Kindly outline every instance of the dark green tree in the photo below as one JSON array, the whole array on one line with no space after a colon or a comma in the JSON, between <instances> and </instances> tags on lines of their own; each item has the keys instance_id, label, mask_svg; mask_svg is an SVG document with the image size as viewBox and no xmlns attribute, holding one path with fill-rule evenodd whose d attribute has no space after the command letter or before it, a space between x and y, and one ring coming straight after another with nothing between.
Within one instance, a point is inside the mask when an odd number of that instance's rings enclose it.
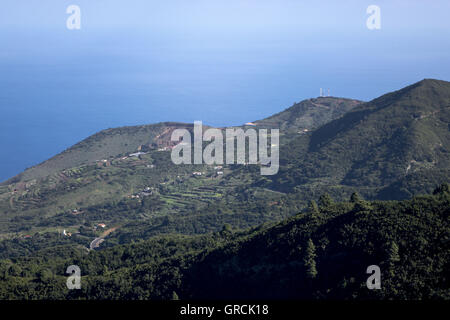
<instances>
[{"instance_id":1,"label":"dark green tree","mask_svg":"<svg viewBox=\"0 0 450 320\"><path fill-rule=\"evenodd\" d=\"M434 195L439 194L450 193L450 187L449 183L444 183L437 187L433 192Z\"/></svg>"},{"instance_id":2,"label":"dark green tree","mask_svg":"<svg viewBox=\"0 0 450 320\"><path fill-rule=\"evenodd\" d=\"M353 192L350 198L350 202L354 204L354 209L357 211L371 210L371 206L370 203L366 201L356 192Z\"/></svg>"},{"instance_id":3,"label":"dark green tree","mask_svg":"<svg viewBox=\"0 0 450 320\"><path fill-rule=\"evenodd\" d=\"M223 225L221 232L220 231L221 236L226 237L230 236L232 233L232 228L230 224L227 223Z\"/></svg>"},{"instance_id":4,"label":"dark green tree","mask_svg":"<svg viewBox=\"0 0 450 320\"><path fill-rule=\"evenodd\" d=\"M358 203L364 200L362 198L357 192L353 192L355 193L352 193L350 200L350 202L354 203Z\"/></svg>"},{"instance_id":5,"label":"dark green tree","mask_svg":"<svg viewBox=\"0 0 450 320\"><path fill-rule=\"evenodd\" d=\"M174 291L172 293L172 299L170 300L179 300L179 298L178 294Z\"/></svg>"},{"instance_id":6,"label":"dark green tree","mask_svg":"<svg viewBox=\"0 0 450 320\"><path fill-rule=\"evenodd\" d=\"M394 272L395 264L400 261L399 248L397 244L393 241L394 242L391 242L388 252L389 271L392 277L394 274Z\"/></svg>"},{"instance_id":7,"label":"dark green tree","mask_svg":"<svg viewBox=\"0 0 450 320\"><path fill-rule=\"evenodd\" d=\"M330 207L334 202L330 195L328 193L324 193L326 194L321 195L319 199L319 205L321 209Z\"/></svg>"},{"instance_id":8,"label":"dark green tree","mask_svg":"<svg viewBox=\"0 0 450 320\"><path fill-rule=\"evenodd\" d=\"M316 267L316 260L315 246L312 240L310 239L309 239L307 244L305 257L304 258L304 262L306 269L306 273L307 277L312 279L316 277L318 273Z\"/></svg>"},{"instance_id":9,"label":"dark green tree","mask_svg":"<svg viewBox=\"0 0 450 320\"><path fill-rule=\"evenodd\" d=\"M308 211L309 212L314 216L316 216L318 215L320 211L319 212L319 208L317 204L314 200L312 200L309 202Z\"/></svg>"}]
</instances>

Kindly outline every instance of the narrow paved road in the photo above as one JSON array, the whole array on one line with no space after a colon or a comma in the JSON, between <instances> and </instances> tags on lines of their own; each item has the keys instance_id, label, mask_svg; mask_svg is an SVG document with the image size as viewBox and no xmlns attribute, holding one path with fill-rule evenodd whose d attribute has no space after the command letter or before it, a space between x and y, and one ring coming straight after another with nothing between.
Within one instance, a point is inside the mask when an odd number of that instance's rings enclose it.
<instances>
[{"instance_id":1,"label":"narrow paved road","mask_svg":"<svg viewBox=\"0 0 450 320\"><path fill-rule=\"evenodd\" d=\"M97 237L99 238L95 238L90 244L90 249L92 250L99 247L99 245L105 240L101 237Z\"/></svg>"},{"instance_id":2,"label":"narrow paved road","mask_svg":"<svg viewBox=\"0 0 450 320\"><path fill-rule=\"evenodd\" d=\"M10 200L9 201L10 206L11 210L14 210L14 196L11 196Z\"/></svg>"},{"instance_id":3,"label":"narrow paved road","mask_svg":"<svg viewBox=\"0 0 450 320\"><path fill-rule=\"evenodd\" d=\"M98 248L102 242L103 242L105 237L109 235L111 233L115 231L118 227L119 226L112 228L111 228L102 233L100 237L95 238L90 244L90 249L92 250Z\"/></svg>"}]
</instances>

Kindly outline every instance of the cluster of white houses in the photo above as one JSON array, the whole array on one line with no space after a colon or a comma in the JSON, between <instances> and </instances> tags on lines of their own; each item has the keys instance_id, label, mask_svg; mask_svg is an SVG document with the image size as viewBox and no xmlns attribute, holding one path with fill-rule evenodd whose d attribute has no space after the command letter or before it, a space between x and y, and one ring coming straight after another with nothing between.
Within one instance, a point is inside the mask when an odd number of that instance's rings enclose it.
<instances>
[{"instance_id":1,"label":"cluster of white houses","mask_svg":"<svg viewBox=\"0 0 450 320\"><path fill-rule=\"evenodd\" d=\"M151 187L145 187L142 191L137 194L134 194L130 196L130 198L135 199L135 198L138 199L142 197L151 196L153 194L153 190L155 190Z\"/></svg>"},{"instance_id":2,"label":"cluster of white houses","mask_svg":"<svg viewBox=\"0 0 450 320\"><path fill-rule=\"evenodd\" d=\"M215 174L219 176L224 174L225 173L221 170L223 170L223 166L219 165L220 166L216 166L215 165L214 170L216 170ZM200 176L205 175L205 172L204 172L194 171L196 172L192 172L192 175L196 176Z\"/></svg>"},{"instance_id":3,"label":"cluster of white houses","mask_svg":"<svg viewBox=\"0 0 450 320\"><path fill-rule=\"evenodd\" d=\"M96 229L101 228L103 229L106 228L106 224L104 223L100 223L95 226L94 225L94 230L98 230ZM62 235L67 237L71 237L72 235L72 233L67 231L66 229L63 229ZM76 234L79 234L79 232L76 232Z\"/></svg>"}]
</instances>

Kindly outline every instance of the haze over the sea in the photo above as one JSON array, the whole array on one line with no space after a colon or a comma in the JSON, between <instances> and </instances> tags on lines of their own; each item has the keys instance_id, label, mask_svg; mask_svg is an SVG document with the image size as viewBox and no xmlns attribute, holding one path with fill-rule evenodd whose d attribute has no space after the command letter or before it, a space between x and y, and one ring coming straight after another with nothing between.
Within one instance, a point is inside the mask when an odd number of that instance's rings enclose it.
<instances>
[{"instance_id":1,"label":"haze over the sea","mask_svg":"<svg viewBox=\"0 0 450 320\"><path fill-rule=\"evenodd\" d=\"M164 1L120 0L2 0L0 6L0 149L0 182L60 152L97 131L112 127L170 121L192 122L196 119L215 126L235 125L266 117L304 99L318 96L320 88L331 89L331 95L366 100L426 78L450 80L450 2L445 0L425 1L355 1L241 0ZM81 7L81 30L67 30L66 25L66 8L73 3ZM367 6L377 4L381 9L381 30L370 30L366 28Z\"/></svg>"}]
</instances>

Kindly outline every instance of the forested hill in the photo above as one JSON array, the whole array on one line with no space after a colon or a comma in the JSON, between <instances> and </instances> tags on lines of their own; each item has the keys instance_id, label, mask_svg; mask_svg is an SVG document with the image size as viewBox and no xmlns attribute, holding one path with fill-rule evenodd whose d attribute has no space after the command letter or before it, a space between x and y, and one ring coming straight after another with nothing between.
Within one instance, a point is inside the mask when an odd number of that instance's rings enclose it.
<instances>
[{"instance_id":1,"label":"forested hill","mask_svg":"<svg viewBox=\"0 0 450 320\"><path fill-rule=\"evenodd\" d=\"M61 233L64 229L73 234L73 241L88 247L90 242L102 234L97 225L104 224L116 230L104 241L103 246L115 244L166 233L199 234L219 230L226 222L236 228L245 228L285 218L306 207L308 201L326 192L338 200L347 199L356 189L367 199L401 200L410 198L416 194L432 192L435 186L450 180L450 82L435 80L423 80L406 88L387 94L367 103L332 97L322 97L304 101L270 118L248 125L255 129L280 125L283 129L280 138L280 171L272 176L261 176L260 165L175 165L171 160L171 133L177 128L192 129L192 124L170 123L109 129L92 136L57 156L26 171L20 176L0 186L0 237L19 238L42 233ZM338 118L315 129L308 129L313 113L322 121L336 117ZM338 114L351 109L343 115Z\"/></svg>"},{"instance_id":2,"label":"forested hill","mask_svg":"<svg viewBox=\"0 0 450 320\"><path fill-rule=\"evenodd\" d=\"M55 250L42 250L26 257L0 260L0 299L190 299L251 298L376 299L450 299L450 249L450 195L448 183L435 189L434 194L401 201L366 201L354 193L349 201L336 203L326 194L320 197L318 204L311 202L309 209L273 226L262 226L245 231L234 232L227 226L220 232L202 236L164 236L98 251L75 250L70 246L62 246ZM66 287L65 268L74 264L80 266L82 273L81 289L69 291ZM367 266L378 265L381 271L381 290L369 290L366 286ZM9 250L15 245L11 242L5 250Z\"/></svg>"},{"instance_id":3,"label":"forested hill","mask_svg":"<svg viewBox=\"0 0 450 320\"><path fill-rule=\"evenodd\" d=\"M255 123L258 127L277 128L286 133L296 133L300 130L310 130L321 126L335 119L339 118L346 113L362 103L362 101L335 97L317 97L319 98L310 99L299 102L281 112L262 120L255 121Z\"/></svg>"},{"instance_id":4,"label":"forested hill","mask_svg":"<svg viewBox=\"0 0 450 320\"><path fill-rule=\"evenodd\" d=\"M247 125L258 128L270 127L280 121L285 123L280 138L280 171L274 176L260 176L260 165L211 164L175 165L171 160L171 132L176 128L192 129L192 125L173 123L111 129L95 135L0 187L0 299L116 299L229 298L449 299L450 199L448 182L450 178L450 82L435 80L424 80L366 103L342 101L350 111L332 121L312 130L302 127L313 109L340 108L337 98L324 97L310 100L275 116L270 121ZM69 292L66 287L66 268L76 264L82 269L82 289ZM365 285L369 265L380 266L382 274L382 290L368 290ZM99 248L89 250L91 242L104 240Z\"/></svg>"},{"instance_id":5,"label":"forested hill","mask_svg":"<svg viewBox=\"0 0 450 320\"><path fill-rule=\"evenodd\" d=\"M435 80L423 80L406 88L387 94L367 103L361 104L340 118L326 124L313 132L306 138L302 136L295 139L281 150L282 161L285 165L279 175L272 177L275 183L273 187L285 189L303 184L307 185L320 182L324 182L330 185L355 186L359 188L373 188L372 196L387 199L402 199L407 198L418 192L430 192L435 185L450 179L450 82Z\"/></svg>"}]
</instances>

